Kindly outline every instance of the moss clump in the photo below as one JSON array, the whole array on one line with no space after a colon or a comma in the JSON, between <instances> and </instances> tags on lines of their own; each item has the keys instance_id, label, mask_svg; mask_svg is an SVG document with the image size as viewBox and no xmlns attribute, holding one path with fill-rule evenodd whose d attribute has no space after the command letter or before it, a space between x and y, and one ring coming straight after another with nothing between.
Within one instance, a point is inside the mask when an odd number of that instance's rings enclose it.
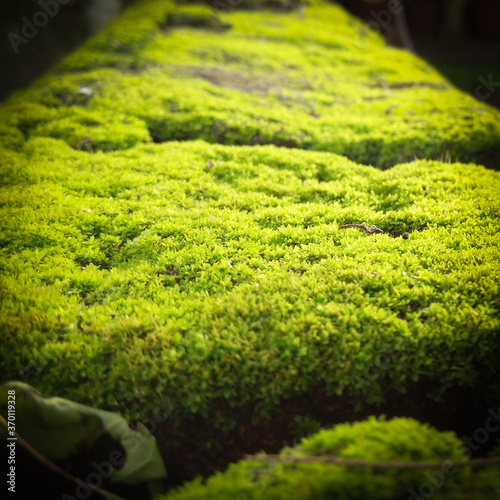
<instances>
[{"instance_id":1,"label":"moss clump","mask_svg":"<svg viewBox=\"0 0 500 500\"><path fill-rule=\"evenodd\" d=\"M150 141L150 137L143 121L119 113L111 114L67 106L61 111L56 112L50 122L44 123L35 128L31 132L31 137L52 137L64 140L67 144L76 149L87 151L102 150L107 151L121 149L127 149L138 143Z\"/></svg>"},{"instance_id":2,"label":"moss clump","mask_svg":"<svg viewBox=\"0 0 500 500\"><path fill-rule=\"evenodd\" d=\"M19 129L15 127L11 127L1 124L0 127L0 147L3 151L11 149L16 149L22 146L24 141L24 137L22 133Z\"/></svg>"},{"instance_id":3,"label":"moss clump","mask_svg":"<svg viewBox=\"0 0 500 500\"><path fill-rule=\"evenodd\" d=\"M494 467L481 471L455 468L455 464L464 461L465 455L462 444L453 433L443 433L410 419L377 420L372 418L367 421L351 424L341 424L330 430L324 430L301 441L297 447L284 449L281 453L282 462L261 462L257 459L242 461L229 467L227 471L212 476L206 483L196 480L158 499L175 500L215 499L219 500L250 499L279 500L289 498L304 500L341 498L347 500L369 499L376 500L391 500L398 498L426 498L431 491L433 498L445 499L472 498L483 500L494 499L500 483ZM331 464L286 462L287 457L302 458L323 456L332 455L344 459L399 462L428 461L442 463L441 469L427 470L403 470L337 466Z\"/></svg>"}]
</instances>

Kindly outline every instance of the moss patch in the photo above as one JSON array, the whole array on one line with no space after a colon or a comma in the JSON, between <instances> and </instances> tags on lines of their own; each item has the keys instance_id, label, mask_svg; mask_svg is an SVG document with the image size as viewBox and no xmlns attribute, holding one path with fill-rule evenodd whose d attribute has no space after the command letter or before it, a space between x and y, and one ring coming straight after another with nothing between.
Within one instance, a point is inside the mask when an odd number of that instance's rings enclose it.
<instances>
[{"instance_id":1,"label":"moss patch","mask_svg":"<svg viewBox=\"0 0 500 500\"><path fill-rule=\"evenodd\" d=\"M184 6L172 10L168 15L165 28L178 27L184 26L211 30L218 31L223 31L229 29L232 25L222 22L220 18L214 10L208 7L195 5L196 6Z\"/></svg>"},{"instance_id":2,"label":"moss patch","mask_svg":"<svg viewBox=\"0 0 500 500\"><path fill-rule=\"evenodd\" d=\"M10 185L2 190L2 261L3 271L2 330L9 332L4 343L10 354L1 367L8 377L16 377L18 365L47 361L40 389L136 415L144 410L138 387L167 394L188 413L208 413L213 399L223 398L238 406L255 402L255 415L265 415L286 396L303 393L320 381L333 393L360 390L367 401L382 401L386 392L403 390L407 382L429 374L440 380L435 395L454 385L491 385L484 377L495 370L500 320L497 305L500 289L497 281L499 236L497 231L499 175L484 168L422 161L399 166L384 172L329 154L265 147L228 147L198 142L140 146L125 152L88 154L74 151L61 140L38 138L27 142L22 152L11 156L11 168L4 173ZM389 386L364 377L365 367L394 352L399 354L379 375L391 374ZM365 221L384 229L384 234L368 235L357 229L339 230L337 225Z\"/></svg>"},{"instance_id":3,"label":"moss patch","mask_svg":"<svg viewBox=\"0 0 500 500\"><path fill-rule=\"evenodd\" d=\"M462 443L451 433L439 433L434 429L409 419L377 420L372 418L365 422L339 425L332 430L324 430L301 441L296 448L285 448L280 455L282 462L259 462L259 458L240 462L232 465L223 473L216 474L204 484L200 480L196 480L161 498L165 500L225 499L283 499L287 498L306 499L321 499L342 498L348 500L360 499L389 500L396 498L423 498L431 492L433 497L441 499L476 498L484 500L495 497L498 482L494 466L479 472L468 469L457 469L454 465L466 459ZM405 462L416 461L429 461L443 464L441 469L431 471L378 469L368 467L343 467L330 464L310 463L286 463L287 458L320 457L324 455L333 455L342 459L389 460Z\"/></svg>"}]
</instances>

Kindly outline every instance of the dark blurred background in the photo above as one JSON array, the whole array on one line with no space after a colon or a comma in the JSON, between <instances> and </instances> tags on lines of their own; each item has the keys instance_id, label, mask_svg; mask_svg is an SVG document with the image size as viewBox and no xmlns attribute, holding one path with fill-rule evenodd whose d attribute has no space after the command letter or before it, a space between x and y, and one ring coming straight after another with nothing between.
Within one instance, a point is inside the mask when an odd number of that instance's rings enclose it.
<instances>
[{"instance_id":1,"label":"dark blurred background","mask_svg":"<svg viewBox=\"0 0 500 500\"><path fill-rule=\"evenodd\" d=\"M365 21L367 25L380 30L391 45L412 45L416 52L428 61L457 86L482 100L500 108L500 0L339 0L344 7ZM28 86L32 81L116 17L130 0L0 0L0 100L4 100L14 90ZM402 4L408 33L402 32L400 10ZM251 7L252 0L240 3L240 8ZM297 2L284 1L284 5L295 5ZM210 5L214 1L204 0Z\"/></svg>"},{"instance_id":2,"label":"dark blurred background","mask_svg":"<svg viewBox=\"0 0 500 500\"><path fill-rule=\"evenodd\" d=\"M130 0L0 0L0 100L3 100L14 90L28 86L31 82L80 45L90 36L100 30L116 17Z\"/></svg>"},{"instance_id":3,"label":"dark blurred background","mask_svg":"<svg viewBox=\"0 0 500 500\"><path fill-rule=\"evenodd\" d=\"M398 6L403 6L409 33L415 52L428 61L453 83L458 87L482 100L500 108L500 0L339 0L344 7L366 21L369 26L380 30L391 44L403 46L404 41L394 13L399 11Z\"/></svg>"}]
</instances>

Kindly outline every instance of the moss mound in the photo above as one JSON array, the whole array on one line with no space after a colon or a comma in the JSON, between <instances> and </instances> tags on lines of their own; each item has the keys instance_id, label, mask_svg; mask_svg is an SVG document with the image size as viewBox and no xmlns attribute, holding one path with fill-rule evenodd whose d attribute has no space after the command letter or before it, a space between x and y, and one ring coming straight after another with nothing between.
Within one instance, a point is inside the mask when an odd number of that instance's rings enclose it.
<instances>
[{"instance_id":1,"label":"moss mound","mask_svg":"<svg viewBox=\"0 0 500 500\"><path fill-rule=\"evenodd\" d=\"M162 500L213 500L289 499L324 499L341 498L345 500L392 500L398 498L409 498L415 500L429 497L452 500L472 498L485 500L498 497L498 483L497 472L493 466L479 472L455 467L467 457L462 444L453 433L443 433L410 419L377 420L372 418L364 422L339 425L330 430L324 430L301 441L296 448L285 448L278 458L270 462L259 462L259 458L242 461L229 467L227 471L214 475L204 485L200 480L196 480L167 495L161 496ZM311 463L289 463L288 459L308 459L331 454L339 458L355 460L362 456L364 460L409 462L414 461L428 461L442 465L434 469L424 470L402 470L367 467L347 467L330 464Z\"/></svg>"},{"instance_id":2,"label":"moss mound","mask_svg":"<svg viewBox=\"0 0 500 500\"><path fill-rule=\"evenodd\" d=\"M137 1L116 23L27 91L16 94L0 108L1 187L0 192L0 325L3 341L0 359L3 380L22 378L41 391L141 419L155 411L159 397L176 410L169 418L168 439L187 424L199 423L201 449L222 451L225 436L238 434L242 414L256 429L286 408L292 408L278 423L287 425L309 413L307 402L299 410L289 402L317 395L364 413L420 384L419 405L430 405L462 390L475 393L482 409L499 404L498 361L500 354L499 171L500 113L457 91L420 59L390 47L335 5L316 3L296 12L262 11L217 13L202 5L177 5L159 0ZM327 465L284 465L280 495L309 472L329 491L330 479L320 479ZM248 483L248 471L261 468L250 462L230 468L238 484ZM375 234L338 226L364 222L384 230ZM340 468L332 477L335 492L352 474ZM391 474L377 477L392 492L398 483ZM365 425L377 436L383 424L371 421ZM418 409L405 406L398 414L415 415ZM453 421L457 398L447 409ZM303 495L316 490L312 480ZM171 446L164 435L163 454Z\"/></svg>"},{"instance_id":3,"label":"moss mound","mask_svg":"<svg viewBox=\"0 0 500 500\"><path fill-rule=\"evenodd\" d=\"M332 393L359 389L369 401L382 401L384 392L403 389L408 382L428 374L439 381L434 396L454 385L492 386L487 377L496 371L498 355L498 246L499 174L479 167L420 161L384 171L357 165L336 155L265 147L227 147L199 142L139 146L124 152L91 154L75 151L60 140L39 138L26 142L22 153L11 153L3 181L11 185L2 190L2 285L1 321L5 351L11 355L2 361L3 374L15 378L19 365L47 364L39 383L44 391L138 415L145 403L138 391L142 387L168 395L187 412L209 412L213 399L224 398L233 405L256 404L255 413L266 414L284 397L307 391L320 382ZM372 236L357 229L338 230L339 225L367 220L386 231ZM375 377L365 376L366 367L373 365L381 370Z\"/></svg>"}]
</instances>

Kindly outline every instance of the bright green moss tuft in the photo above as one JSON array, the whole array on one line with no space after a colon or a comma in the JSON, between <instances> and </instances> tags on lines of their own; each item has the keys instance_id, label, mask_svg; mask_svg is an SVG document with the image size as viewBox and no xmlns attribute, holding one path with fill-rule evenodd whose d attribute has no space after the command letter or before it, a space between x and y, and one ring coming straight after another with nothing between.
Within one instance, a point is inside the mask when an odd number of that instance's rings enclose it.
<instances>
[{"instance_id":1,"label":"bright green moss tuft","mask_svg":"<svg viewBox=\"0 0 500 500\"><path fill-rule=\"evenodd\" d=\"M24 137L22 133L18 128L6 126L3 123L0 127L0 147L2 150L15 149L19 148L24 142Z\"/></svg>"},{"instance_id":2,"label":"bright green moss tuft","mask_svg":"<svg viewBox=\"0 0 500 500\"><path fill-rule=\"evenodd\" d=\"M57 113L50 122L39 126L30 132L32 137L52 137L64 140L67 144L76 149L85 151L127 149L141 142L146 142L150 140L150 136L143 122L132 116L128 116L120 113L107 114L67 106L62 113ZM67 116L69 111L72 116Z\"/></svg>"}]
</instances>

